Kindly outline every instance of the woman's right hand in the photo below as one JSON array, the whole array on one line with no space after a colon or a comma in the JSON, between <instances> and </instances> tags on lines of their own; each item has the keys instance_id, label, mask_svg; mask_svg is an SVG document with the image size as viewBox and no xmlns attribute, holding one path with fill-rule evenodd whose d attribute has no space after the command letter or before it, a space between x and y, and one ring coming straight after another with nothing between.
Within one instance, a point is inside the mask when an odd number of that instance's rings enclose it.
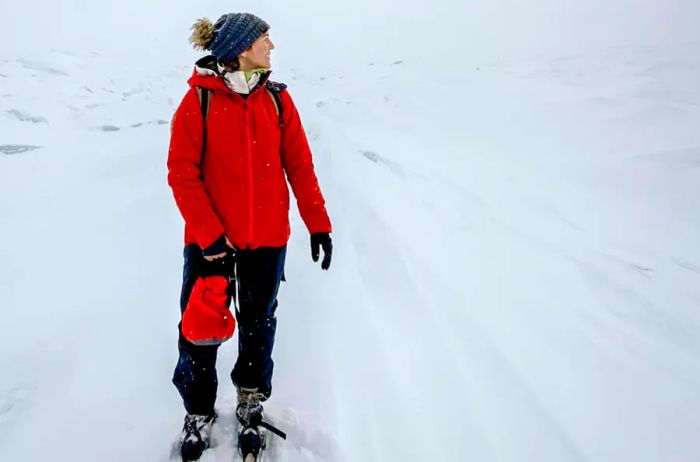
<instances>
[{"instance_id":1,"label":"woman's right hand","mask_svg":"<svg viewBox=\"0 0 700 462\"><path fill-rule=\"evenodd\" d=\"M203 255L204 259L208 261L213 261L223 257L227 255L230 251L234 249L232 244L227 237L223 236L225 244L228 248L222 252L211 255ZM216 242L203 251L206 253L208 249L221 246L220 239L222 238L218 238Z\"/></svg>"}]
</instances>

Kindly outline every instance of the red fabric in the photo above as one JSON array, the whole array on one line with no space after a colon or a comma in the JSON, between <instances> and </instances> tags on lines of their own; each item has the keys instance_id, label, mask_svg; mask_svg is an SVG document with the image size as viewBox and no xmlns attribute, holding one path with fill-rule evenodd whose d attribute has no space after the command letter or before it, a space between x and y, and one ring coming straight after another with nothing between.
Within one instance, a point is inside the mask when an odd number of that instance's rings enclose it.
<instances>
[{"instance_id":1,"label":"red fabric","mask_svg":"<svg viewBox=\"0 0 700 462\"><path fill-rule=\"evenodd\" d=\"M173 118L168 159L168 180L185 223L185 243L195 243L204 249L224 233L237 248L280 247L287 243L290 234L289 215L289 193L285 176L291 185L302 218L309 232L331 232L331 224L314 169L310 148L297 110L288 92L281 92L285 128L281 130L273 100L261 84L246 99L228 89L220 77L199 75L195 72L188 82L191 88L184 97ZM196 86L212 90L206 124L206 150L203 161L200 161L203 136L203 124Z\"/></svg>"},{"instance_id":2,"label":"red fabric","mask_svg":"<svg viewBox=\"0 0 700 462\"><path fill-rule=\"evenodd\" d=\"M182 316L182 323L181 328L183 336L192 343L202 345L212 345L222 343L233 336L236 324L235 319L229 309L230 303L230 297L227 292L228 284L228 278L223 276L198 277L193 288L186 308Z\"/></svg>"}]
</instances>

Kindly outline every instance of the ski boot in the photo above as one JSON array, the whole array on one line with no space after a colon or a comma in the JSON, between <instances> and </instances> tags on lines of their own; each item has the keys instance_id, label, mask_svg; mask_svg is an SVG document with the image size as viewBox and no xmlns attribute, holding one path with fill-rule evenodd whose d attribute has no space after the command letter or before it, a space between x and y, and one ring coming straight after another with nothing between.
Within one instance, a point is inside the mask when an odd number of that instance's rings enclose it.
<instances>
[{"instance_id":1,"label":"ski boot","mask_svg":"<svg viewBox=\"0 0 700 462\"><path fill-rule=\"evenodd\" d=\"M208 448L210 444L211 427L216 418L215 414L207 416L201 415L187 414L185 420L180 440L180 451L183 462L197 461L201 456L204 450Z\"/></svg>"}]
</instances>

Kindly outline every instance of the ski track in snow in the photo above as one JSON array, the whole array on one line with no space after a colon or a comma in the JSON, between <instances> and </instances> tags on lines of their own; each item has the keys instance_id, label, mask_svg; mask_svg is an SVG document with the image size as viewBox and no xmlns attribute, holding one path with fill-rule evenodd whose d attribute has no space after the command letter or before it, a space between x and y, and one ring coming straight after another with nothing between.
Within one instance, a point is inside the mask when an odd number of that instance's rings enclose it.
<instances>
[{"instance_id":1,"label":"ski track in snow","mask_svg":"<svg viewBox=\"0 0 700 462\"><path fill-rule=\"evenodd\" d=\"M691 461L700 451L696 436L700 426L700 350L698 214L696 205L700 140L695 131L700 114L691 94L662 92L670 81L691 81L700 71L681 59L660 68L646 53L614 50L601 59L575 53L548 61L486 65L461 73L465 86L457 93L444 82L436 83L431 106L425 103L419 62L400 56L366 65L377 79L351 78L347 69L329 69L320 76L293 70L292 88L315 152L314 160L334 224L334 261L327 274L309 261L306 229L294 209L286 272L289 281L281 288L273 397L266 406L266 416L290 435L286 442L269 435L268 460L300 462L372 460L587 461ZM0 67L12 100L1 123L11 128L0 141L1 213L12 224L0 233L14 247L0 250L1 325L7 326L0 342L0 445L0 460L172 460L183 416L179 399L169 380L175 362L181 223L165 181L168 121L189 69L166 69L144 81L145 69L104 73L109 56L55 53L42 57L3 61ZM221 348L214 446L201 461L232 461L235 455L234 393L227 375L235 359L235 340ZM667 114L656 123L678 135L674 142L659 140L654 128L639 134L651 108ZM70 80L48 108L37 103L46 82L65 81ZM600 94L599 68L608 69L605 95ZM37 283L51 297L33 301ZM636 75L639 87L628 91L628 80ZM41 156L18 154L41 148ZM74 437L79 427L88 441ZM611 125L617 137L605 137Z\"/></svg>"}]
</instances>

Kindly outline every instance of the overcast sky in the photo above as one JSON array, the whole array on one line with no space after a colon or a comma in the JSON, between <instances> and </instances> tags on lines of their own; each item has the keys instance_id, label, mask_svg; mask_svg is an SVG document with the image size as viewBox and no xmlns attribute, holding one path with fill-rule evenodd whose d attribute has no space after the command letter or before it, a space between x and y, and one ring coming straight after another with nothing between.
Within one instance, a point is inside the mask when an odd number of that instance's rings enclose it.
<instances>
[{"instance_id":1,"label":"overcast sky","mask_svg":"<svg viewBox=\"0 0 700 462\"><path fill-rule=\"evenodd\" d=\"M422 2L411 1L365 0L309 1L279 0L262 3L246 0L235 3L239 8L256 13L272 24L273 38L290 54L315 50L324 60L369 59L401 55L407 57L436 57L436 67L443 59L531 53L563 54L630 44L654 45L700 40L700 2L693 0L532 0L434 0ZM105 0L98 2L71 0L56 2L29 0L18 2L1 0L0 15L4 20L0 32L0 55L35 52L42 49L94 49L101 52L151 53L187 51L188 26L198 17L207 16L214 20L232 7L231 2L207 0L196 3L155 0L145 2ZM298 14L312 9L314 14Z\"/></svg>"}]
</instances>

